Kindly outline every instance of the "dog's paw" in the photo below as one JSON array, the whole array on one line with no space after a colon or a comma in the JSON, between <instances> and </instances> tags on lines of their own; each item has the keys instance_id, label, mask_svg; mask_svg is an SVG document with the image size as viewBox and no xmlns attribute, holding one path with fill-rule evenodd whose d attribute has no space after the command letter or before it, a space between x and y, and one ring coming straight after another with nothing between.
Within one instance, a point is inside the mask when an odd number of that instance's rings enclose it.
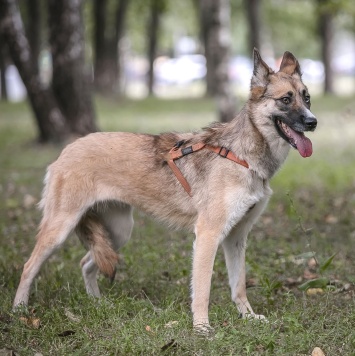
<instances>
[{"instance_id":1,"label":"dog's paw","mask_svg":"<svg viewBox=\"0 0 355 356\"><path fill-rule=\"evenodd\" d=\"M214 331L214 329L207 323L196 323L198 324L194 324L193 328L195 333L200 336L209 337L213 335Z\"/></svg>"},{"instance_id":2,"label":"dog's paw","mask_svg":"<svg viewBox=\"0 0 355 356\"><path fill-rule=\"evenodd\" d=\"M24 302L20 302L18 303L14 304L12 308L12 312L18 314L27 313L28 311L28 305Z\"/></svg>"}]
</instances>

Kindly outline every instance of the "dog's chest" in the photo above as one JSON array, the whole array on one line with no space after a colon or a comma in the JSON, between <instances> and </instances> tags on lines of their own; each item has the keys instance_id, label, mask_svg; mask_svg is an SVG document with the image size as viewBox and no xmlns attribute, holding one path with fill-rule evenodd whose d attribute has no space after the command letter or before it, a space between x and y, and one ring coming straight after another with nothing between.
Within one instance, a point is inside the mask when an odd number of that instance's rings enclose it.
<instances>
[{"instance_id":1,"label":"dog's chest","mask_svg":"<svg viewBox=\"0 0 355 356\"><path fill-rule=\"evenodd\" d=\"M272 193L267 180L255 179L251 183L248 187L238 189L230 193L226 200L228 209L227 219L226 224L225 231L229 231L230 229L249 216L254 215L253 211L258 209L256 206L261 202L268 200Z\"/></svg>"}]
</instances>

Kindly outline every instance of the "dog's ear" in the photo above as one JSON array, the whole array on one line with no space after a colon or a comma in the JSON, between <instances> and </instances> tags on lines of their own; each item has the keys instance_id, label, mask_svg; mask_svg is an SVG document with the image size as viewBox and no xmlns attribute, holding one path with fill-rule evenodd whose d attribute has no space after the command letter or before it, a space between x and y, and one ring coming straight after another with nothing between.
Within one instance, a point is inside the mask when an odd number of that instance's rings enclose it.
<instances>
[{"instance_id":1,"label":"dog's ear","mask_svg":"<svg viewBox=\"0 0 355 356\"><path fill-rule=\"evenodd\" d=\"M301 72L299 63L292 53L286 51L283 56L279 71L283 72L290 75L299 74L297 75L301 76Z\"/></svg>"},{"instance_id":2,"label":"dog's ear","mask_svg":"<svg viewBox=\"0 0 355 356\"><path fill-rule=\"evenodd\" d=\"M269 79L268 78L269 74L274 73L270 67L263 61L258 50L254 47L253 55L254 61L254 65L253 74L251 82L251 87L264 87L269 83Z\"/></svg>"}]
</instances>

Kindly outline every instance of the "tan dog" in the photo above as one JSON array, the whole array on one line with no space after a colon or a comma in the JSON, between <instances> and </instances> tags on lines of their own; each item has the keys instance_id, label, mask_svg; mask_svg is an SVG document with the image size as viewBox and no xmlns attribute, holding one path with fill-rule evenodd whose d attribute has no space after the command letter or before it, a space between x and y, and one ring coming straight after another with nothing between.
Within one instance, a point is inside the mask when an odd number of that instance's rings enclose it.
<instances>
[{"instance_id":1,"label":"tan dog","mask_svg":"<svg viewBox=\"0 0 355 356\"><path fill-rule=\"evenodd\" d=\"M247 299L245 281L245 251L247 234L265 207L272 192L269 186L269 180L285 160L291 146L296 147L303 157L312 155L312 143L302 132L314 130L318 122L310 111L310 97L301 77L299 63L291 53L285 51L279 72L273 72L261 58L258 51L254 49L254 72L252 77L250 98L234 121L224 124L217 123L197 133L151 135L127 133L95 133L79 139L65 148L56 162L48 167L41 204L43 215L34 250L24 269L13 306L28 303L30 287L41 266L57 248L61 246L71 232L75 230L88 251L81 263L87 293L97 297L101 296L96 279L99 270L109 276L113 277L117 260L116 251L129 240L133 226L132 206L146 212L169 225L194 231L196 235L193 256L192 285L192 301L193 325L203 330L209 327L208 311L211 277L217 248L221 243L224 250L232 297L240 313L245 317L265 318L254 313Z\"/></svg>"}]
</instances>

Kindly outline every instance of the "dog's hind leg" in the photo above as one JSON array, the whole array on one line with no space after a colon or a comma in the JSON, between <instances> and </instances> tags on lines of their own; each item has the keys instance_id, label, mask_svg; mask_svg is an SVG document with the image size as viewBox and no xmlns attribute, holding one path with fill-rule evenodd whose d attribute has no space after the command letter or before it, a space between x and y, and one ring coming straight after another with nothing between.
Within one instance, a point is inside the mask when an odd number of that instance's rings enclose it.
<instances>
[{"instance_id":1,"label":"dog's hind leg","mask_svg":"<svg viewBox=\"0 0 355 356\"><path fill-rule=\"evenodd\" d=\"M133 226L132 209L129 205L116 202L106 202L97 205L84 215L77 227L76 231L80 239L89 251L81 261L82 273L87 293L96 297L100 297L100 293L97 281L97 274L99 270L112 279L114 278L118 257L116 251L126 243L130 238Z\"/></svg>"},{"instance_id":2,"label":"dog's hind leg","mask_svg":"<svg viewBox=\"0 0 355 356\"><path fill-rule=\"evenodd\" d=\"M103 220L104 224L107 228L114 248L116 251L125 245L128 240L130 239L134 223L133 216L133 209L130 205L118 202L113 201L105 204L106 205L103 210L99 209L99 212Z\"/></svg>"},{"instance_id":3,"label":"dog's hind leg","mask_svg":"<svg viewBox=\"0 0 355 356\"><path fill-rule=\"evenodd\" d=\"M99 270L98 266L95 263L91 256L91 252L89 250L88 252L82 259L80 263L82 269L82 273L85 285L86 290L88 294L98 298L100 297L100 292L97 281L97 274Z\"/></svg>"},{"instance_id":4,"label":"dog's hind leg","mask_svg":"<svg viewBox=\"0 0 355 356\"><path fill-rule=\"evenodd\" d=\"M37 241L33 251L29 259L25 264L21 278L13 304L15 307L21 304L28 305L29 291L33 281L40 269L42 265L53 253L57 249L62 245L75 226L81 215L58 214L54 219L43 218L37 237Z\"/></svg>"},{"instance_id":5,"label":"dog's hind leg","mask_svg":"<svg viewBox=\"0 0 355 356\"><path fill-rule=\"evenodd\" d=\"M246 291L245 260L245 255L247 235L267 204L268 198L266 198L255 205L229 234L223 241L222 244L224 252L231 290L232 299L236 304L239 311L242 317L252 317L260 319L265 319L264 315L259 315L255 314L247 298Z\"/></svg>"}]
</instances>

